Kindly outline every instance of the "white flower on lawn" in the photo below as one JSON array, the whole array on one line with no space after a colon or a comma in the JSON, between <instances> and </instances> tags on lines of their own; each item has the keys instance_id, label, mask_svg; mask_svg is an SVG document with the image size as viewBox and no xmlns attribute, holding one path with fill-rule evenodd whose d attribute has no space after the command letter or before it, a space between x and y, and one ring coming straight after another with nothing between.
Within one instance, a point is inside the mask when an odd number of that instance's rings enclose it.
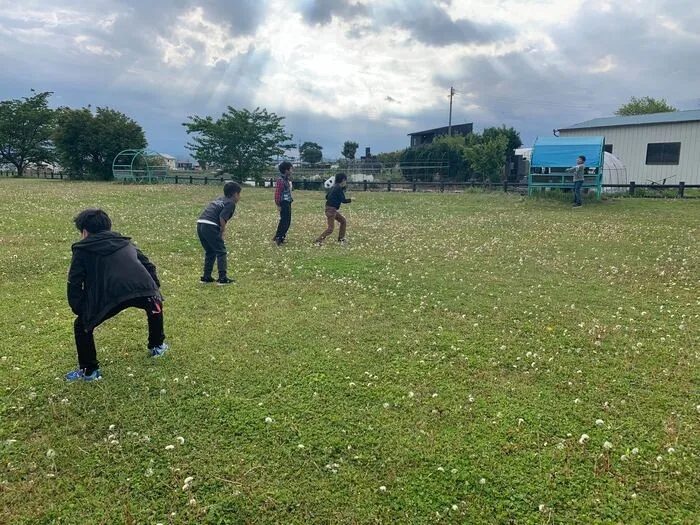
<instances>
[{"instance_id":1,"label":"white flower on lawn","mask_svg":"<svg viewBox=\"0 0 700 525\"><path fill-rule=\"evenodd\" d=\"M663 460L663 456L660 455L656 457L656 460L659 462Z\"/></svg>"},{"instance_id":2,"label":"white flower on lawn","mask_svg":"<svg viewBox=\"0 0 700 525\"><path fill-rule=\"evenodd\" d=\"M667 451L669 455L673 454L675 453L675 449L673 447L669 447Z\"/></svg>"},{"instance_id":3,"label":"white flower on lawn","mask_svg":"<svg viewBox=\"0 0 700 525\"><path fill-rule=\"evenodd\" d=\"M437 468L438 471L443 472L444 472L444 467L441 466Z\"/></svg>"},{"instance_id":4,"label":"white flower on lawn","mask_svg":"<svg viewBox=\"0 0 700 525\"><path fill-rule=\"evenodd\" d=\"M611 442L607 441L605 441L603 445L603 447L605 450L609 450L613 448L613 444Z\"/></svg>"},{"instance_id":5,"label":"white flower on lawn","mask_svg":"<svg viewBox=\"0 0 700 525\"><path fill-rule=\"evenodd\" d=\"M590 439L588 435L584 433L585 434L582 434L578 441L580 444L584 444Z\"/></svg>"},{"instance_id":6,"label":"white flower on lawn","mask_svg":"<svg viewBox=\"0 0 700 525\"><path fill-rule=\"evenodd\" d=\"M297 445L297 448L300 449L304 449L305 447L304 445L300 443L300 444Z\"/></svg>"},{"instance_id":7,"label":"white flower on lawn","mask_svg":"<svg viewBox=\"0 0 700 525\"><path fill-rule=\"evenodd\" d=\"M437 393L433 393L431 397L434 398L438 397L438 394Z\"/></svg>"},{"instance_id":8,"label":"white flower on lawn","mask_svg":"<svg viewBox=\"0 0 700 525\"><path fill-rule=\"evenodd\" d=\"M600 419L597 419L595 422L596 426L600 426L604 425L604 420Z\"/></svg>"},{"instance_id":9,"label":"white flower on lawn","mask_svg":"<svg viewBox=\"0 0 700 525\"><path fill-rule=\"evenodd\" d=\"M145 472L145 476L148 477L149 477L153 476L154 472L155 471L151 468L148 468Z\"/></svg>"},{"instance_id":10,"label":"white flower on lawn","mask_svg":"<svg viewBox=\"0 0 700 525\"><path fill-rule=\"evenodd\" d=\"M542 512L546 509L546 505L544 504L540 504L538 508L540 512Z\"/></svg>"},{"instance_id":11,"label":"white flower on lawn","mask_svg":"<svg viewBox=\"0 0 700 525\"><path fill-rule=\"evenodd\" d=\"M634 454L635 456L639 454L639 449L636 447L634 447L631 452L633 456Z\"/></svg>"},{"instance_id":12,"label":"white flower on lawn","mask_svg":"<svg viewBox=\"0 0 700 525\"><path fill-rule=\"evenodd\" d=\"M266 422L264 423L268 423L268 424L273 422L273 418L272 418L268 416L269 417L266 417L264 421Z\"/></svg>"},{"instance_id":13,"label":"white flower on lawn","mask_svg":"<svg viewBox=\"0 0 700 525\"><path fill-rule=\"evenodd\" d=\"M632 493L631 496L634 500L635 499L637 498L637 494L636 493Z\"/></svg>"},{"instance_id":14,"label":"white flower on lawn","mask_svg":"<svg viewBox=\"0 0 700 525\"><path fill-rule=\"evenodd\" d=\"M50 459L55 457L56 456L56 452L52 449L48 449L46 453L46 457Z\"/></svg>"},{"instance_id":15,"label":"white flower on lawn","mask_svg":"<svg viewBox=\"0 0 700 525\"><path fill-rule=\"evenodd\" d=\"M485 478L482 478L479 480L479 484L483 485L486 484L486 480Z\"/></svg>"},{"instance_id":16,"label":"white flower on lawn","mask_svg":"<svg viewBox=\"0 0 700 525\"><path fill-rule=\"evenodd\" d=\"M523 418L519 418L517 422L519 427L522 423L524 423L525 420Z\"/></svg>"},{"instance_id":17,"label":"white flower on lawn","mask_svg":"<svg viewBox=\"0 0 700 525\"><path fill-rule=\"evenodd\" d=\"M109 429L108 427L109 431L110 431L114 430L116 426L115 424L113 424L109 425Z\"/></svg>"},{"instance_id":18,"label":"white flower on lawn","mask_svg":"<svg viewBox=\"0 0 700 525\"><path fill-rule=\"evenodd\" d=\"M183 445L185 441L184 437L180 436L177 436L176 438L177 442L181 445Z\"/></svg>"},{"instance_id":19,"label":"white flower on lawn","mask_svg":"<svg viewBox=\"0 0 700 525\"><path fill-rule=\"evenodd\" d=\"M387 402L386 402L384 403L383 404L383 408L388 409L390 406L391 405Z\"/></svg>"},{"instance_id":20,"label":"white flower on lawn","mask_svg":"<svg viewBox=\"0 0 700 525\"><path fill-rule=\"evenodd\" d=\"M188 503L189 503L190 507L191 506L197 505L195 504L197 503L195 498L191 498Z\"/></svg>"},{"instance_id":21,"label":"white flower on lawn","mask_svg":"<svg viewBox=\"0 0 700 525\"><path fill-rule=\"evenodd\" d=\"M165 450L169 451L174 450L175 446L173 445L167 445L165 448Z\"/></svg>"},{"instance_id":22,"label":"white flower on lawn","mask_svg":"<svg viewBox=\"0 0 700 525\"><path fill-rule=\"evenodd\" d=\"M451 507L453 511L457 511L459 509L458 505L454 504Z\"/></svg>"},{"instance_id":23,"label":"white flower on lawn","mask_svg":"<svg viewBox=\"0 0 700 525\"><path fill-rule=\"evenodd\" d=\"M626 461L628 460L628 456L624 454L620 456L620 460L622 461Z\"/></svg>"},{"instance_id":24,"label":"white flower on lawn","mask_svg":"<svg viewBox=\"0 0 700 525\"><path fill-rule=\"evenodd\" d=\"M409 391L408 393L408 397L411 398L413 398L415 394L413 393L415 392Z\"/></svg>"},{"instance_id":25,"label":"white flower on lawn","mask_svg":"<svg viewBox=\"0 0 700 525\"><path fill-rule=\"evenodd\" d=\"M383 485L379 487L379 491L382 492L386 492L386 486L383 486Z\"/></svg>"}]
</instances>

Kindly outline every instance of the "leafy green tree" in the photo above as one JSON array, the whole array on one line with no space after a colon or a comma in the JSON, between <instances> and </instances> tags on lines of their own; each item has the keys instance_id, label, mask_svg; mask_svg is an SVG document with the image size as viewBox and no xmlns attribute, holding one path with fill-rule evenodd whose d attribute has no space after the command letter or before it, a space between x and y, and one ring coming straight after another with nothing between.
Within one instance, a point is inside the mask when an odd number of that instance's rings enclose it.
<instances>
[{"instance_id":1,"label":"leafy green tree","mask_svg":"<svg viewBox=\"0 0 700 525\"><path fill-rule=\"evenodd\" d=\"M359 147L359 143L352 141L345 141L343 147L342 153L343 157L349 160L355 159L356 152Z\"/></svg>"},{"instance_id":2,"label":"leafy green tree","mask_svg":"<svg viewBox=\"0 0 700 525\"><path fill-rule=\"evenodd\" d=\"M502 127L493 127L484 129L481 138L484 141L490 141L499 137L504 137L506 140L506 157L510 157L515 149L522 147L522 141L518 132L512 127L507 128L504 124Z\"/></svg>"},{"instance_id":3,"label":"leafy green tree","mask_svg":"<svg viewBox=\"0 0 700 525\"><path fill-rule=\"evenodd\" d=\"M501 180L506 159L506 151L508 144L505 136L496 136L486 140L481 137L481 140L475 140L465 146L464 154L469 164L469 168L472 176L480 175L485 180L487 179L494 182Z\"/></svg>"},{"instance_id":4,"label":"leafy green tree","mask_svg":"<svg viewBox=\"0 0 700 525\"><path fill-rule=\"evenodd\" d=\"M78 109L64 107L57 110L57 124L53 139L60 163L73 179L93 179L108 180L112 178L112 163L117 154L125 149L144 149L147 144L144 132L140 125L125 114L109 108L97 108L94 114L90 107Z\"/></svg>"},{"instance_id":5,"label":"leafy green tree","mask_svg":"<svg viewBox=\"0 0 700 525\"><path fill-rule=\"evenodd\" d=\"M48 107L48 100L52 92L41 92L21 99L7 100L0 102L0 162L10 164L16 167L18 177L23 176L26 168L29 164L35 164L52 161L54 156L50 139L52 133L54 121L54 111Z\"/></svg>"},{"instance_id":6,"label":"leafy green tree","mask_svg":"<svg viewBox=\"0 0 700 525\"><path fill-rule=\"evenodd\" d=\"M240 181L250 177L259 179L273 158L282 155L294 146L288 142L292 137L286 133L282 122L284 118L259 107L252 111L246 109L238 110L228 105L227 111L215 120L211 117L188 116L188 122L183 123L188 134L193 135L193 140L185 146L194 153L194 157L203 165L220 168L231 174L233 178Z\"/></svg>"},{"instance_id":7,"label":"leafy green tree","mask_svg":"<svg viewBox=\"0 0 700 525\"><path fill-rule=\"evenodd\" d=\"M677 111L678 109L668 104L665 99L656 99L648 96L639 98L632 96L630 101L620 107L615 113L617 116L627 116Z\"/></svg>"},{"instance_id":8,"label":"leafy green tree","mask_svg":"<svg viewBox=\"0 0 700 525\"><path fill-rule=\"evenodd\" d=\"M299 148L300 158L301 156L302 161L313 164L320 162L322 159L322 146L314 142L310 142L306 141Z\"/></svg>"}]
</instances>

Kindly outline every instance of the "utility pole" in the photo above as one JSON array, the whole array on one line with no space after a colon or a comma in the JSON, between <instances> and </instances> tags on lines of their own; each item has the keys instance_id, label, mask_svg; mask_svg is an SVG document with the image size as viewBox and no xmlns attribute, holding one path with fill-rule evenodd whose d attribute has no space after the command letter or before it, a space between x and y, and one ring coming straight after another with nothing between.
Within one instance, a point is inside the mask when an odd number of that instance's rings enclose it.
<instances>
[{"instance_id":1,"label":"utility pole","mask_svg":"<svg viewBox=\"0 0 700 525\"><path fill-rule=\"evenodd\" d=\"M449 96L450 100L449 113L448 132L448 136L451 136L451 128L452 112L452 108L453 96L455 95L455 91L454 87L450 87L450 94Z\"/></svg>"}]
</instances>

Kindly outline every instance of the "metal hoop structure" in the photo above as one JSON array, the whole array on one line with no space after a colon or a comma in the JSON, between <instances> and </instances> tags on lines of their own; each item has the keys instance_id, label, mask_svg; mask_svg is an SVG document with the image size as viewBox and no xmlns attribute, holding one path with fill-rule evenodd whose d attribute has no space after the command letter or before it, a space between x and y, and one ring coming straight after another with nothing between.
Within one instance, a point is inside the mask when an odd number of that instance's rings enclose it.
<instances>
[{"instance_id":1,"label":"metal hoop structure","mask_svg":"<svg viewBox=\"0 0 700 525\"><path fill-rule=\"evenodd\" d=\"M113 161L112 170L114 179L121 182L127 182L149 184L165 181L168 174L168 166L165 158L160 154L154 151L146 149L134 150L136 149L128 149L122 151L116 155Z\"/></svg>"}]
</instances>

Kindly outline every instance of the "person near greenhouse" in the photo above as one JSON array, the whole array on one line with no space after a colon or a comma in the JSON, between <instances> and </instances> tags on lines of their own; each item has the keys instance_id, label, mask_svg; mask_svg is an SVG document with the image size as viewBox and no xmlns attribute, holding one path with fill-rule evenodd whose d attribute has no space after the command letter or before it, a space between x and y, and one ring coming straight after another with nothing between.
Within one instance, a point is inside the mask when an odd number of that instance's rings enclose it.
<instances>
[{"instance_id":1,"label":"person near greenhouse","mask_svg":"<svg viewBox=\"0 0 700 525\"><path fill-rule=\"evenodd\" d=\"M573 184L574 202L573 207L577 208L582 206L581 189L584 181L586 156L581 155L577 157L576 166L567 169L566 172L573 172Z\"/></svg>"}]
</instances>

